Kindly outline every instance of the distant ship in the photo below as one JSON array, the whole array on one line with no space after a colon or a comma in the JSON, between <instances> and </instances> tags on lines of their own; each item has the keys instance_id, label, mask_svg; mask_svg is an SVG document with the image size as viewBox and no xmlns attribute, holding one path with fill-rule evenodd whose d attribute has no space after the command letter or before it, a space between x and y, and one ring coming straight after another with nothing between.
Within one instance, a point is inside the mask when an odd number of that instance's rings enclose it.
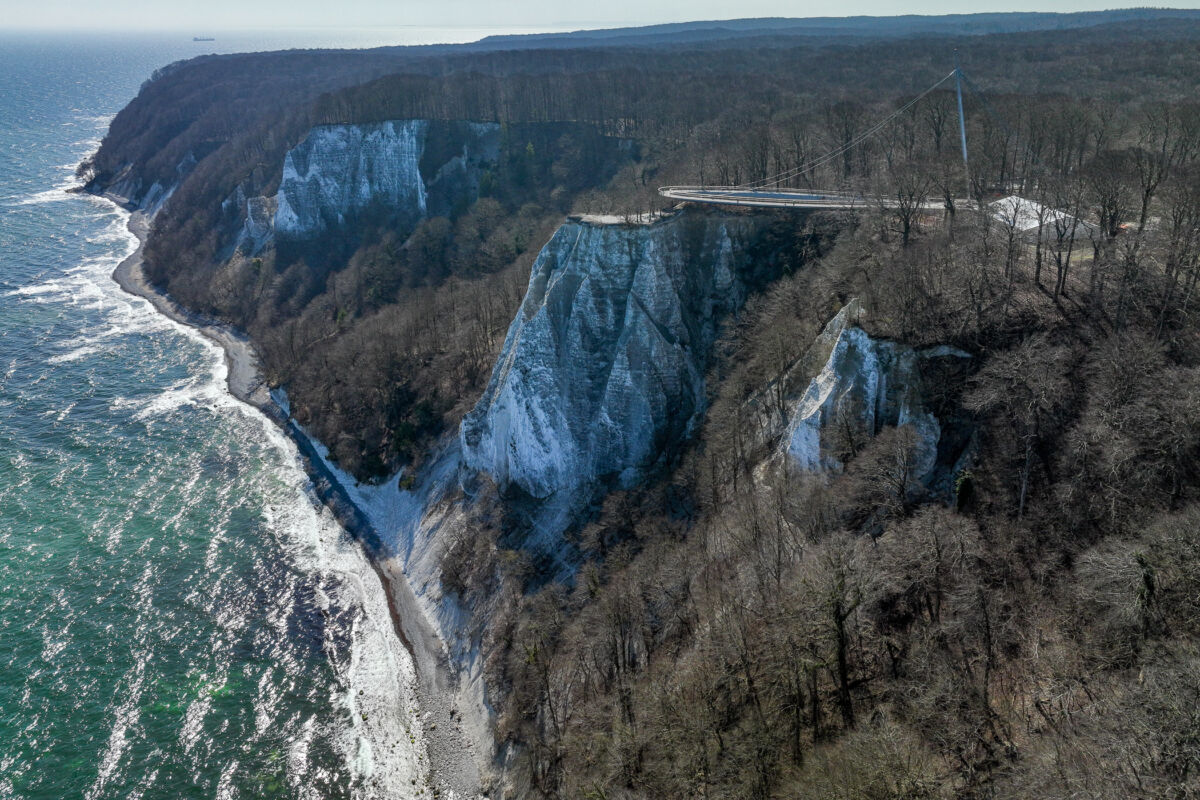
<instances>
[{"instance_id":1,"label":"distant ship","mask_svg":"<svg viewBox=\"0 0 1200 800\"><path fill-rule=\"evenodd\" d=\"M211 37L193 37L193 42L208 42L215 41L215 38Z\"/></svg>"}]
</instances>

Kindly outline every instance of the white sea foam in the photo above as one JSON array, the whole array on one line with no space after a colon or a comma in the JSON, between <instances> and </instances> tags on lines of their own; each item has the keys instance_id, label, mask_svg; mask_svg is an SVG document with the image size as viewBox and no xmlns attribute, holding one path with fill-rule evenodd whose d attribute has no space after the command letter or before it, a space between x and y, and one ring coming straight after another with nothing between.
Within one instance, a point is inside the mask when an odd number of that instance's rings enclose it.
<instances>
[{"instance_id":1,"label":"white sea foam","mask_svg":"<svg viewBox=\"0 0 1200 800\"><path fill-rule=\"evenodd\" d=\"M58 276L42 282L19 287L0 294L0 298L13 298L23 302L42 304L63 304L115 313L113 324L128 321L133 309L132 298L120 291L110 279L113 268L135 250L137 245L136 238L125 229L124 220L115 214L106 231L89 240L98 243L125 243L125 247L115 252L86 259L77 266ZM143 311L144 319L150 319L151 315ZM148 302L139 301L148 307Z\"/></svg>"},{"instance_id":2,"label":"white sea foam","mask_svg":"<svg viewBox=\"0 0 1200 800\"><path fill-rule=\"evenodd\" d=\"M72 195L65 190L69 187L58 187L42 191L29 196L9 198L9 206L29 206L46 204L50 203L63 202L72 199Z\"/></svg>"},{"instance_id":3,"label":"white sea foam","mask_svg":"<svg viewBox=\"0 0 1200 800\"><path fill-rule=\"evenodd\" d=\"M128 233L123 225L110 225L107 229L85 240L89 243L110 243L128 240Z\"/></svg>"},{"instance_id":4,"label":"white sea foam","mask_svg":"<svg viewBox=\"0 0 1200 800\"><path fill-rule=\"evenodd\" d=\"M70 173L60 182L51 188L31 194L6 197L6 204L13 207L43 205L43 204L64 202L76 199L78 195L71 190L81 189L83 185L75 178L73 168Z\"/></svg>"},{"instance_id":5,"label":"white sea foam","mask_svg":"<svg viewBox=\"0 0 1200 800\"><path fill-rule=\"evenodd\" d=\"M351 541L325 508L308 499L299 483L294 503L270 509L271 528L293 532L296 564L306 572L323 576L316 597L320 609L349 609L352 618L349 653L336 653L333 662L342 686L340 701L349 725L339 738L344 760L355 777L358 797L408 797L429 771L417 716L416 677L411 658L395 634L384 586L357 542ZM264 418L266 434L283 457L278 477L293 481L299 477L295 445ZM326 650L336 649L338 643L327 637Z\"/></svg>"},{"instance_id":6,"label":"white sea foam","mask_svg":"<svg viewBox=\"0 0 1200 800\"><path fill-rule=\"evenodd\" d=\"M95 354L101 351L100 346L89 345L80 347L59 355L53 356L47 359L48 363L56 365L73 362Z\"/></svg>"},{"instance_id":7,"label":"white sea foam","mask_svg":"<svg viewBox=\"0 0 1200 800\"><path fill-rule=\"evenodd\" d=\"M54 303L100 309L99 322L61 346L50 362L63 367L110 347L113 339L127 334L172 331L203 346L208 368L149 397L117 397L109 407L147 423L191 407L238 414L255 423L277 456L277 479L288 488L282 501L267 510L268 526L276 535L292 567L318 586L317 596L331 616L351 621L347 644L333 629L327 632L332 664L338 676L335 703L343 709L338 730L325 731L315 717L303 721L288 750L289 781L298 796L309 796L316 790L305 782L306 757L317 736L333 738L354 778L355 797L412 797L429 771L419 724L413 664L394 631L384 587L359 544L349 538L325 508L314 502L294 444L268 419L226 392L227 367L222 351L200 333L158 314L149 302L125 294L109 278L112 268L136 248L136 240L126 229L127 214L102 200L88 197L112 212L112 226L90 242L115 245L110 255L87 260L64 275L0 295L27 303ZM111 711L111 728L102 750L99 774L86 796L99 797L111 790L138 724L147 656L143 648L148 603L153 592L148 571L139 587L138 604L142 627L133 644L137 662L126 674L122 690ZM123 521L106 519L107 549L113 551L135 505L144 513L154 514L163 497L152 475L138 488L138 502L131 505ZM282 688L269 680L259 686L255 708L256 728L262 733L277 728ZM203 696L189 703L179 736L185 752L198 751L198 739L212 702ZM237 796L237 762L225 766L215 793L217 797ZM217 612L218 628L227 632L242 628L248 622L236 608ZM57 188L39 195L36 203L80 198ZM286 626L291 604L281 600L275 622ZM43 650L52 658L61 648L56 639L47 638ZM221 540L215 536L204 563L210 563ZM138 549L151 562L151 536ZM294 599L298 583L281 595ZM70 406L57 413L59 421L72 412ZM299 669L282 656L280 667ZM184 524L182 516L164 526ZM17 364L7 367L10 377Z\"/></svg>"},{"instance_id":8,"label":"white sea foam","mask_svg":"<svg viewBox=\"0 0 1200 800\"><path fill-rule=\"evenodd\" d=\"M350 610L353 621L348 652L334 659L347 726L337 736L345 763L354 776L356 797L412 797L428 773L428 761L419 723L414 665L395 632L384 586L359 544L348 537L329 512L308 494L310 484L301 467L295 445L277 426L256 410L229 395L226 388L227 368L222 350L196 330L157 314L147 301L121 296L106 319L110 327L90 335L80 346L94 346L96 340L146 324L146 314L205 347L209 360L209 372L176 384L150 399L116 398L110 407L134 412L133 417L146 421L186 407L203 407L244 414L257 423L278 457L277 479L294 489L288 502L265 510L269 527L277 532L292 564L303 573L320 577L320 597L333 608ZM264 728L272 723L278 688L268 683L259 687L255 727ZM230 797L236 790L232 764L218 783L217 797ZM291 753L306 752L316 731L309 725ZM137 244L124 228L126 213L119 210L116 220L123 237L129 240L127 255ZM44 294L80 290L77 285L43 287ZM95 276L100 269L111 269L111 262L81 270L81 275ZM293 775L292 784L305 792Z\"/></svg>"},{"instance_id":9,"label":"white sea foam","mask_svg":"<svg viewBox=\"0 0 1200 800\"><path fill-rule=\"evenodd\" d=\"M61 280L52 280L39 284L19 287L0 296L17 298L36 297L44 295L52 295L61 296L68 290L69 282Z\"/></svg>"},{"instance_id":10,"label":"white sea foam","mask_svg":"<svg viewBox=\"0 0 1200 800\"><path fill-rule=\"evenodd\" d=\"M101 796L107 783L114 775L122 757L128 746L126 731L137 722L147 667L150 657L148 652L142 651L135 655L135 663L126 676L128 688L120 694L121 702L111 713L113 722L108 741L101 759L96 780L85 795L88 800ZM139 620L138 630L135 634L135 648L140 644L144 644L145 625L142 621L148 618L153 612L152 605L153 590L151 585L153 574L153 564L147 563L134 593Z\"/></svg>"},{"instance_id":11,"label":"white sea foam","mask_svg":"<svg viewBox=\"0 0 1200 800\"><path fill-rule=\"evenodd\" d=\"M133 416L137 421L146 421L157 417L166 416L182 409L190 407L212 409L233 408L235 401L221 389L221 385L211 378L201 377L183 381L149 399ZM217 369L224 371L223 362Z\"/></svg>"}]
</instances>

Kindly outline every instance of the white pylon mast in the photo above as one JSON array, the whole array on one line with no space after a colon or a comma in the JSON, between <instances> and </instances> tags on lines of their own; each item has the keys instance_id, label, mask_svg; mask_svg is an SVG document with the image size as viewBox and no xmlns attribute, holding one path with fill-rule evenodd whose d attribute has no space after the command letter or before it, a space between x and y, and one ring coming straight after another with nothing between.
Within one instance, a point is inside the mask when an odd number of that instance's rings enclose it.
<instances>
[{"instance_id":1,"label":"white pylon mast","mask_svg":"<svg viewBox=\"0 0 1200 800\"><path fill-rule=\"evenodd\" d=\"M960 127L960 135L962 156L964 164L964 173L966 184L968 202L971 196L971 190L965 122L962 94L962 73L958 63L958 51L956 47L954 52L957 104Z\"/></svg>"}]
</instances>

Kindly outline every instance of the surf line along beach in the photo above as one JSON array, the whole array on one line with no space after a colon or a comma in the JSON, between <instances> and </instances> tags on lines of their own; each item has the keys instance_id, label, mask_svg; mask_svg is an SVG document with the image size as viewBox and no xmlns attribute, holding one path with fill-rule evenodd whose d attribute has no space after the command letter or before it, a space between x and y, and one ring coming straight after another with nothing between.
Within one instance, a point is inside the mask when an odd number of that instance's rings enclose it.
<instances>
[{"instance_id":1,"label":"surf line along beach","mask_svg":"<svg viewBox=\"0 0 1200 800\"><path fill-rule=\"evenodd\" d=\"M317 445L274 399L261 374L258 355L248 337L226 324L189 311L150 284L143 271L143 250L152 219L144 211L130 210L120 197L101 195L128 214L127 229L137 240L137 248L118 265L112 277L125 292L149 301L159 313L194 330L221 348L226 361L228 390L233 397L257 410L282 429L297 448L299 460L310 478L315 496L330 509L341 526L362 548L387 597L393 629L412 659L417 679L417 697L420 707L414 717L422 729L412 742L427 749L431 783L452 791L457 798L481 797L479 758L492 750L490 742L484 739L490 729L490 720L474 719L462 725L465 715L476 713L456 700L455 689L457 678L449 663L444 644L427 621L406 578L384 550L379 533L367 515L354 504L340 479L320 456Z\"/></svg>"}]
</instances>

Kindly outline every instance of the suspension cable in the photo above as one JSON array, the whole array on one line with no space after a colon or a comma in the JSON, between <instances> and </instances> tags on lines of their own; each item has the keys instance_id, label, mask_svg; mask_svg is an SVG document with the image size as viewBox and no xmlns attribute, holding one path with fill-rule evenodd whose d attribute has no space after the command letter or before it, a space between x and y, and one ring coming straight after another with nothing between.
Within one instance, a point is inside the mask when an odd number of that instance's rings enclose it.
<instances>
[{"instance_id":1,"label":"suspension cable","mask_svg":"<svg viewBox=\"0 0 1200 800\"><path fill-rule=\"evenodd\" d=\"M955 76L956 71L952 71L927 89L868 130L841 147L807 163L767 178L737 185L736 189L754 189L780 183L815 169L842 155L879 131L895 119L907 111L950 79Z\"/></svg>"},{"instance_id":2,"label":"suspension cable","mask_svg":"<svg viewBox=\"0 0 1200 800\"><path fill-rule=\"evenodd\" d=\"M962 77L968 88L981 104L984 110L1000 128L1011 136L1019 138L1019 136L999 115L993 108L983 93L978 88L964 71Z\"/></svg>"},{"instance_id":3,"label":"suspension cable","mask_svg":"<svg viewBox=\"0 0 1200 800\"><path fill-rule=\"evenodd\" d=\"M964 71L962 77L971 93L979 102L984 111L1000 129L1010 136L1016 142L1020 142L1024 136L1008 124L1005 120L994 108L984 94ZM1031 153L1029 157L1031 163L1037 168L1046 172L1052 172L1051 168L1038 156Z\"/></svg>"}]
</instances>

